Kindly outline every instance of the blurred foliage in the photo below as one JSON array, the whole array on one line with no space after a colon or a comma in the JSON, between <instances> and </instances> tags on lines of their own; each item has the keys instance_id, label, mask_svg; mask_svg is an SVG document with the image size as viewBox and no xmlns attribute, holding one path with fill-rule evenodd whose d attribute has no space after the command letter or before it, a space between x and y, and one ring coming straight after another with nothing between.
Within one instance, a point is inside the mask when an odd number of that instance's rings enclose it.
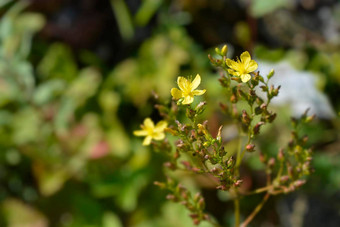
<instances>
[{"instance_id":1,"label":"blurred foliage","mask_svg":"<svg viewBox=\"0 0 340 227\"><path fill-rule=\"evenodd\" d=\"M50 23L56 16L44 16L40 13L30 10L27 1L2 0L0 4L0 202L0 226L100 226L109 227L132 226L171 226L184 227L191 226L191 220L183 208L164 200L164 194L151 183L162 178L163 154L152 152L141 145L140 139L133 137L131 133L145 117L150 115L156 119L161 117L153 110L154 103L170 101L170 89L179 75L190 75L196 72L206 77L204 85L209 92L208 101L217 103L220 98L220 92L211 81L215 79L204 50L227 41L232 43L227 45L237 53L242 49L256 47L255 51L257 58L277 63L288 58L300 70L314 71L320 79L320 89L329 96L336 113L340 112L340 103L338 98L340 82L339 53L339 39L321 32L319 36L305 27L305 21L310 21L307 12L298 17L294 13L300 6L294 1L268 1L258 0L249 5L244 1L194 1L186 0L166 1L156 0L134 1L112 0L110 2L118 27L115 37L121 36L121 49L130 44L128 56L123 56L113 66L106 63L96 51L89 50L75 51L74 46L62 39L52 39L46 35L46 28L51 28ZM310 143L315 145L314 174L303 192L312 196L319 195L323 198L337 198L339 191L339 116L335 119L322 119L306 130L312 135ZM215 212L224 223L232 223L228 195L212 195L206 180L187 179L188 185L211 196L207 204L208 212ZM270 148L286 142L286 138L278 137L274 139L272 134L266 134L258 146L270 153ZM339 22L339 3L334 4L327 20L337 28ZM268 219L274 210L270 207L254 225L271 221L278 225L280 217ZM253 172L247 171L250 165L256 165L257 161L249 159L249 166L244 166L245 172L250 174L249 182L254 184L262 177ZM225 121L212 110L207 110L211 122ZM288 123L281 120L276 133L288 130ZM277 108L284 114L290 114L285 106ZM43 1L31 0L31 4L44 5ZM339 205L339 200L333 199L331 205ZM292 13L298 19L291 23ZM261 39L255 41L257 30ZM248 201L251 206L257 198ZM274 201L268 207L279 204ZM59 13L68 16L65 10ZM113 55L121 56L110 49ZM240 204L246 208L248 204Z\"/></svg>"}]
</instances>

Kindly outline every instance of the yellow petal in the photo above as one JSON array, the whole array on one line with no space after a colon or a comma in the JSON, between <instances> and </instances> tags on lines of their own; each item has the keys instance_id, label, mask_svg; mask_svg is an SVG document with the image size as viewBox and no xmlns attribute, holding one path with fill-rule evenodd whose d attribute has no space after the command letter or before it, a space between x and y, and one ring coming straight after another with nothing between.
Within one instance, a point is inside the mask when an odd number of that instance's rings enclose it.
<instances>
[{"instance_id":1,"label":"yellow petal","mask_svg":"<svg viewBox=\"0 0 340 227\"><path fill-rule=\"evenodd\" d=\"M200 84L201 82L201 78L199 74L198 73L193 81L192 80L191 86L191 90L193 90L197 88Z\"/></svg>"},{"instance_id":2,"label":"yellow petal","mask_svg":"<svg viewBox=\"0 0 340 227\"><path fill-rule=\"evenodd\" d=\"M165 138L165 134L163 133L157 133L153 135L153 139L158 140L163 140Z\"/></svg>"},{"instance_id":3,"label":"yellow petal","mask_svg":"<svg viewBox=\"0 0 340 227\"><path fill-rule=\"evenodd\" d=\"M171 95L172 95L174 99L178 99L182 98L182 91L180 91L180 90L176 88L172 88L171 91Z\"/></svg>"},{"instance_id":4,"label":"yellow petal","mask_svg":"<svg viewBox=\"0 0 340 227\"><path fill-rule=\"evenodd\" d=\"M183 92L184 89L185 91L188 83L188 82L186 78L182 77L178 77L177 79L177 83L179 87Z\"/></svg>"},{"instance_id":5,"label":"yellow petal","mask_svg":"<svg viewBox=\"0 0 340 227\"><path fill-rule=\"evenodd\" d=\"M154 128L154 124L152 120L150 118L146 118L144 121L144 124L145 128Z\"/></svg>"},{"instance_id":6,"label":"yellow petal","mask_svg":"<svg viewBox=\"0 0 340 227\"><path fill-rule=\"evenodd\" d=\"M142 145L145 146L150 145L152 138L151 136L147 136L143 141Z\"/></svg>"},{"instance_id":7,"label":"yellow petal","mask_svg":"<svg viewBox=\"0 0 340 227\"><path fill-rule=\"evenodd\" d=\"M187 104L191 104L192 103L194 99L193 96L187 96L183 99L185 100L181 103L184 105Z\"/></svg>"},{"instance_id":8,"label":"yellow petal","mask_svg":"<svg viewBox=\"0 0 340 227\"><path fill-rule=\"evenodd\" d=\"M228 73L232 75L239 76L240 76L240 73L239 72L232 69L228 69Z\"/></svg>"},{"instance_id":9,"label":"yellow petal","mask_svg":"<svg viewBox=\"0 0 340 227\"><path fill-rule=\"evenodd\" d=\"M167 127L168 123L165 121L159 121L156 125L154 131L157 132L163 132L166 127Z\"/></svg>"},{"instance_id":10,"label":"yellow petal","mask_svg":"<svg viewBox=\"0 0 340 227\"><path fill-rule=\"evenodd\" d=\"M251 57L248 51L246 51L242 53L240 57L241 61L246 65L250 62L251 58Z\"/></svg>"},{"instance_id":11,"label":"yellow petal","mask_svg":"<svg viewBox=\"0 0 340 227\"><path fill-rule=\"evenodd\" d=\"M237 62L235 62L235 61L230 59L226 59L226 63L228 67L232 69L237 70L238 66L239 67Z\"/></svg>"},{"instance_id":12,"label":"yellow petal","mask_svg":"<svg viewBox=\"0 0 340 227\"><path fill-rule=\"evenodd\" d=\"M202 95L207 91L204 89L202 90L196 90L192 91L192 94L196 96Z\"/></svg>"},{"instance_id":13,"label":"yellow petal","mask_svg":"<svg viewBox=\"0 0 340 227\"><path fill-rule=\"evenodd\" d=\"M249 81L251 79L251 75L249 74L243 74L239 77L241 77L242 82L244 82L244 83Z\"/></svg>"},{"instance_id":14,"label":"yellow petal","mask_svg":"<svg viewBox=\"0 0 340 227\"><path fill-rule=\"evenodd\" d=\"M132 133L136 136L147 136L148 134L149 133L145 130L136 130Z\"/></svg>"},{"instance_id":15,"label":"yellow petal","mask_svg":"<svg viewBox=\"0 0 340 227\"><path fill-rule=\"evenodd\" d=\"M249 71L249 73L255 71L258 67L258 65L256 61L252 60L247 64L249 65L246 65L246 69L248 73Z\"/></svg>"}]
</instances>

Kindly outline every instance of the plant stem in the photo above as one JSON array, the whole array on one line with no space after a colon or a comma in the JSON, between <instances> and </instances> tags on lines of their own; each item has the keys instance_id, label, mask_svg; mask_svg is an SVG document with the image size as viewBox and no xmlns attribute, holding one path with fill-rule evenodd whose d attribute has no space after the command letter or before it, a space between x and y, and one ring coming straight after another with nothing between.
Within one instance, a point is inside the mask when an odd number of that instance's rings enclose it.
<instances>
[{"instance_id":1,"label":"plant stem","mask_svg":"<svg viewBox=\"0 0 340 227\"><path fill-rule=\"evenodd\" d=\"M268 185L268 186L256 189L256 190L246 193L248 192L245 193L242 193L242 195L250 195L257 194L272 190L273 188L273 186L272 185Z\"/></svg>"},{"instance_id":2,"label":"plant stem","mask_svg":"<svg viewBox=\"0 0 340 227\"><path fill-rule=\"evenodd\" d=\"M240 204L238 196L236 195L235 199L234 200L235 212L234 210L235 223L235 227L239 227L240 225Z\"/></svg>"},{"instance_id":3,"label":"plant stem","mask_svg":"<svg viewBox=\"0 0 340 227\"><path fill-rule=\"evenodd\" d=\"M266 194L261 202L257 206L253 211L241 225L240 227L246 227L253 219L256 215L262 208L263 206L270 196L269 192L268 194L267 192Z\"/></svg>"},{"instance_id":4,"label":"plant stem","mask_svg":"<svg viewBox=\"0 0 340 227\"><path fill-rule=\"evenodd\" d=\"M239 140L239 142L237 152L236 162L235 166L237 176L239 174L239 170L238 167L240 166L242 158L241 159L242 147L242 138L240 135ZM241 130L239 127L239 131Z\"/></svg>"}]
</instances>

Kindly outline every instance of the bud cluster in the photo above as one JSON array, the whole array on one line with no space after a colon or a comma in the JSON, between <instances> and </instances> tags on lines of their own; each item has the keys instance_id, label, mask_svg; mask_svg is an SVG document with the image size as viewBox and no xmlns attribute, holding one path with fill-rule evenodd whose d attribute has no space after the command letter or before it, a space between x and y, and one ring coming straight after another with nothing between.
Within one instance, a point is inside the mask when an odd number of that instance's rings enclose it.
<instances>
[{"instance_id":1,"label":"bud cluster","mask_svg":"<svg viewBox=\"0 0 340 227\"><path fill-rule=\"evenodd\" d=\"M192 195L191 192L182 185L180 183L176 183L175 181L170 178L168 178L166 182L155 182L153 183L161 188L161 189L165 189L169 191L169 194L165 197L169 200L174 201L172 202L177 202L185 206L190 212L190 216L192 219L194 224L196 225L200 224L200 222L204 220L211 221L209 215L203 212L203 211L205 207L205 201L202 195L199 193Z\"/></svg>"}]
</instances>

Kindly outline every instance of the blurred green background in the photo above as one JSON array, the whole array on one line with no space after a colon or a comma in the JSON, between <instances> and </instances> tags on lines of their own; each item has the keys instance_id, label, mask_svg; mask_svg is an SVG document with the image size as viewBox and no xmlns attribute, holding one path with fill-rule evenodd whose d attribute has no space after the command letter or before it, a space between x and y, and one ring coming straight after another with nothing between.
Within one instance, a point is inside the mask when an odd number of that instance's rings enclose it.
<instances>
[{"instance_id":1,"label":"blurred green background","mask_svg":"<svg viewBox=\"0 0 340 227\"><path fill-rule=\"evenodd\" d=\"M269 154L287 142L289 137L289 115L298 116L307 108L318 116L318 120L303 130L310 138L309 144L314 148L314 173L302 189L290 195L272 198L251 226L340 226L340 98L340 2L335 0L213 0L34 0L26 1L0 0L0 226L21 227L36 227L55 226L66 227L87 226L120 227L124 226L149 227L184 227L193 226L186 210L180 205L165 200L166 193L152 184L156 180L164 180L162 164L166 159L164 154L152 152L150 148L142 146L142 140L131 135L144 118L150 116L155 122L161 119L153 104L170 101L170 91L179 75L202 75L202 84L207 90L208 109L206 115L212 125L224 124L224 117L218 110L218 102L223 100L222 92L217 81L219 73L210 64L207 56L217 46L228 44L230 58L247 49L259 63L259 70L265 74L272 68L276 69L275 84L282 84L281 97L275 101L275 109L280 113L275 125L265 129L257 144L258 149ZM182 179L191 189L202 191L207 201L207 210L227 227L233 222L233 205L227 194L219 193L206 181L182 175ZM246 188L250 189L263 181L260 163L256 154L247 159L244 167ZM253 195L242 202L242 210L248 214L261 198ZM209 226L206 222L199 226Z\"/></svg>"}]
</instances>

